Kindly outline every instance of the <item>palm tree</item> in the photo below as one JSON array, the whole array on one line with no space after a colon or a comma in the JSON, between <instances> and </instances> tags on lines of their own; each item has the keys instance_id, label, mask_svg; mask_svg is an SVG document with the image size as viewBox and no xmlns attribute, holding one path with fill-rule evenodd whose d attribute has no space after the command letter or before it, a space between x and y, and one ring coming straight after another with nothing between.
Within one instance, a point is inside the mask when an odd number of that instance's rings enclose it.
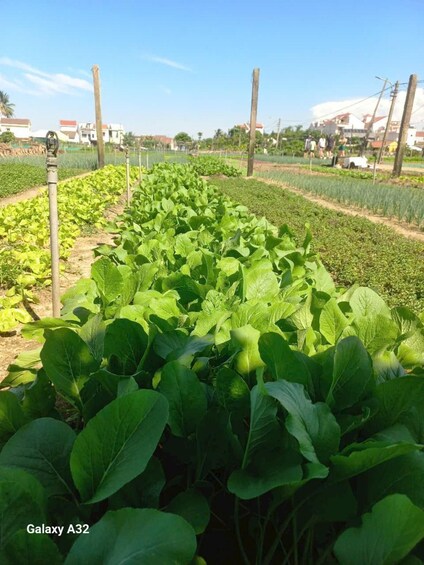
<instances>
[{"instance_id":1,"label":"palm tree","mask_svg":"<svg viewBox=\"0 0 424 565\"><path fill-rule=\"evenodd\" d=\"M202 132L197 132L198 137L198 141L200 142L202 138L203 134Z\"/></svg>"},{"instance_id":2,"label":"palm tree","mask_svg":"<svg viewBox=\"0 0 424 565\"><path fill-rule=\"evenodd\" d=\"M14 113L14 107L15 105L10 102L8 94L2 91L0 91L0 115L2 115L8 118L12 117Z\"/></svg>"}]
</instances>

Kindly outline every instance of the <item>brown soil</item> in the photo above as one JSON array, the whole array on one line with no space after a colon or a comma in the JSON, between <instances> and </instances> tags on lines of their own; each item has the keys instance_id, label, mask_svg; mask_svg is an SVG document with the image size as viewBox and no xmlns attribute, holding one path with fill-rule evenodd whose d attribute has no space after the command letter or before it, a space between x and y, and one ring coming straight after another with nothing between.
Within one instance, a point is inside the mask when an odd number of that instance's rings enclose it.
<instances>
[{"instance_id":1,"label":"brown soil","mask_svg":"<svg viewBox=\"0 0 424 565\"><path fill-rule=\"evenodd\" d=\"M82 277L86 277L90 275L90 271L93 260L93 250L101 244L108 244L112 243L113 235L100 231L80 237L76 241L74 247L66 264L65 272L61 273L60 282L61 295L71 287ZM0 337L0 382L7 374L7 367L21 351L34 349L40 346L38 342L26 340L20 334L20 327L14 335L4 335ZM43 289L34 293L38 300L38 304L30 304L36 316L41 317L52 316L51 301L51 289ZM120 203L108 210L106 217L110 220L123 211L124 206L122 198ZM16 195L15 198L22 196ZM25 194L29 194L27 190Z\"/></svg>"},{"instance_id":2,"label":"brown soil","mask_svg":"<svg viewBox=\"0 0 424 565\"><path fill-rule=\"evenodd\" d=\"M374 214L363 209L353 205L345 206L328 199L316 196L309 193L293 187L285 183L259 177L247 177L283 188L323 207L341 212L350 215L363 217L374 223L386 225L391 228L397 233L407 238L419 241L424 242L424 232L404 222L400 222L394 218L390 218ZM306 169L294 166L288 166L271 163L259 162L255 161L255 170L263 171L277 168L282 169L290 168L290 172L298 172L304 174ZM312 175L329 176L322 172L310 171Z\"/></svg>"}]
</instances>

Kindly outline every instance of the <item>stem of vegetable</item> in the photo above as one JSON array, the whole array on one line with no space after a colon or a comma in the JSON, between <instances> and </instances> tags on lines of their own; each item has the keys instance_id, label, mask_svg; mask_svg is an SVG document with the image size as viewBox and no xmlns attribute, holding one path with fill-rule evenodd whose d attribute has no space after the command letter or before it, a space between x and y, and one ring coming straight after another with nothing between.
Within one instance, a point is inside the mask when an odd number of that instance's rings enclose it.
<instances>
[{"instance_id":1,"label":"stem of vegetable","mask_svg":"<svg viewBox=\"0 0 424 565\"><path fill-rule=\"evenodd\" d=\"M250 565L250 562L245 551L242 541L241 536L240 530L239 515L239 498L235 497L234 517L235 521L236 534L237 540L242 558L245 565Z\"/></svg>"}]
</instances>

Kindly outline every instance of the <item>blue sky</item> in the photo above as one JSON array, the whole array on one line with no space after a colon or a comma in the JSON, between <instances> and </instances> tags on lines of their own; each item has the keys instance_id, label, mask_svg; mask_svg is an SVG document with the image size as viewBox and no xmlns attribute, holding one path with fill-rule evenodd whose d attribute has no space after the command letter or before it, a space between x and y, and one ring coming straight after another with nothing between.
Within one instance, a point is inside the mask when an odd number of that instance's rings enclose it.
<instances>
[{"instance_id":1,"label":"blue sky","mask_svg":"<svg viewBox=\"0 0 424 565\"><path fill-rule=\"evenodd\" d=\"M141 134L174 134L183 130L196 137L199 130L206 137L219 128L226 130L249 119L252 69L260 67L258 118L270 132L280 117L282 127L299 124L308 125L312 120L355 103L378 92L384 84L374 75L406 83L413 72L424 80L423 58L424 0L359 0L347 4L322 0L222 1L202 2L190 0L151 2L127 0L72 0L65 2L1 0L0 89L7 92L15 107L15 117L31 118L33 130L41 128L57 129L59 120L94 121L91 67L96 64L100 66L103 122L123 123L126 130ZM413 122L424 127L424 81L417 92ZM372 113L377 97L347 109L359 116L366 111ZM388 112L389 97L387 92L382 100L380 115ZM401 94L395 113L400 118L404 98Z\"/></svg>"}]
</instances>

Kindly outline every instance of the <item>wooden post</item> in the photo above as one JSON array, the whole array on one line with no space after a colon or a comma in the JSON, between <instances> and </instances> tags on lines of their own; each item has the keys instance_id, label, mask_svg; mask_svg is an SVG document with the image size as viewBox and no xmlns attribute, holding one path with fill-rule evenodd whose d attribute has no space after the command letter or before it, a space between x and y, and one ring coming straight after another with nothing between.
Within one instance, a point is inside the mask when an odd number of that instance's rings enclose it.
<instances>
[{"instance_id":1,"label":"wooden post","mask_svg":"<svg viewBox=\"0 0 424 565\"><path fill-rule=\"evenodd\" d=\"M131 197L130 182L130 165L129 148L127 145L125 149L126 167L126 184L127 200L127 204L129 207Z\"/></svg>"},{"instance_id":2,"label":"wooden post","mask_svg":"<svg viewBox=\"0 0 424 565\"><path fill-rule=\"evenodd\" d=\"M408 131L409 127L417 84L417 74L410 75L410 76L403 114L400 129L392 176L400 176L401 172Z\"/></svg>"},{"instance_id":3,"label":"wooden post","mask_svg":"<svg viewBox=\"0 0 424 565\"><path fill-rule=\"evenodd\" d=\"M258 99L259 77L260 71L258 67L253 70L252 91L251 107L250 124L250 131L249 148L248 157L247 176L249 177L253 175L254 154L256 138L256 131L257 111Z\"/></svg>"},{"instance_id":4,"label":"wooden post","mask_svg":"<svg viewBox=\"0 0 424 565\"><path fill-rule=\"evenodd\" d=\"M96 64L92 68L94 90L95 106L96 131L97 139L98 168L103 168L105 164L104 153L104 146L102 124L101 106L100 89L100 85L99 68Z\"/></svg>"},{"instance_id":5,"label":"wooden post","mask_svg":"<svg viewBox=\"0 0 424 565\"><path fill-rule=\"evenodd\" d=\"M57 133L49 130L46 136L46 145L47 149L46 162L48 190L49 206L50 242L51 258L52 288L52 307L53 317L60 317L60 295L59 266L60 256L58 232L59 223L58 218L57 187L58 176L57 167L57 153L59 145Z\"/></svg>"}]
</instances>

